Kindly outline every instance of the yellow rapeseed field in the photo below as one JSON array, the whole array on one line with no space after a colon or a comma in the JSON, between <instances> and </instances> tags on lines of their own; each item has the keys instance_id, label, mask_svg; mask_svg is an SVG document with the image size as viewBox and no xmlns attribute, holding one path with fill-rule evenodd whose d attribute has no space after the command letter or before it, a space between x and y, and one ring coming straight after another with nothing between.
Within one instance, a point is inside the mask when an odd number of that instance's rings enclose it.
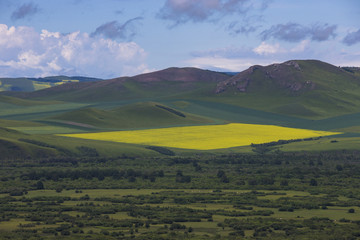
<instances>
[{"instance_id":1,"label":"yellow rapeseed field","mask_svg":"<svg viewBox=\"0 0 360 240\"><path fill-rule=\"evenodd\" d=\"M318 131L303 129L299 129L275 126L271 125L260 125L250 124L230 123L232 124L220 125L190 126L186 127L178 127L142 130L104 132L96 133L66 134L61 134L61 136L73 137L77 138L98 140L127 143L158 146L170 147L187 149L206 150L226 148L249 145L252 143L256 144L270 142L280 140L301 139L305 138L323 136L338 134L333 132Z\"/></svg>"}]
</instances>

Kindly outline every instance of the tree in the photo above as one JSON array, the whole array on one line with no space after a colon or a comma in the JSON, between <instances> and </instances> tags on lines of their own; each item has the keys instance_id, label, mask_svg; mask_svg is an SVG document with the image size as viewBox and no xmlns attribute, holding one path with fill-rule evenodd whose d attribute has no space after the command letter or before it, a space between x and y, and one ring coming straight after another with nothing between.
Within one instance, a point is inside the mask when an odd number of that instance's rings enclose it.
<instances>
[{"instance_id":1,"label":"tree","mask_svg":"<svg viewBox=\"0 0 360 240\"><path fill-rule=\"evenodd\" d=\"M44 186L42 181L38 181L36 184L36 188L39 189L37 190L44 189Z\"/></svg>"},{"instance_id":2,"label":"tree","mask_svg":"<svg viewBox=\"0 0 360 240\"><path fill-rule=\"evenodd\" d=\"M355 209L352 208L348 210L348 213L355 213Z\"/></svg>"},{"instance_id":3,"label":"tree","mask_svg":"<svg viewBox=\"0 0 360 240\"><path fill-rule=\"evenodd\" d=\"M280 186L288 186L288 180L283 180L280 182Z\"/></svg>"},{"instance_id":4,"label":"tree","mask_svg":"<svg viewBox=\"0 0 360 240\"><path fill-rule=\"evenodd\" d=\"M344 168L340 165L336 165L336 170L338 171L342 171L343 169Z\"/></svg>"},{"instance_id":5,"label":"tree","mask_svg":"<svg viewBox=\"0 0 360 240\"><path fill-rule=\"evenodd\" d=\"M315 179L311 179L310 182L310 186L317 186L318 184L316 180Z\"/></svg>"},{"instance_id":6,"label":"tree","mask_svg":"<svg viewBox=\"0 0 360 240\"><path fill-rule=\"evenodd\" d=\"M182 177L183 175L182 171L181 170L177 170L176 176L178 177Z\"/></svg>"},{"instance_id":7,"label":"tree","mask_svg":"<svg viewBox=\"0 0 360 240\"><path fill-rule=\"evenodd\" d=\"M225 174L221 177L221 181L224 183L229 183L229 180Z\"/></svg>"},{"instance_id":8,"label":"tree","mask_svg":"<svg viewBox=\"0 0 360 240\"><path fill-rule=\"evenodd\" d=\"M222 170L218 170L217 175L218 178L222 178L225 174L226 173Z\"/></svg>"},{"instance_id":9,"label":"tree","mask_svg":"<svg viewBox=\"0 0 360 240\"><path fill-rule=\"evenodd\" d=\"M260 145L262 144L258 145L252 144L251 146L253 147L252 151L261 155L267 154L265 153L272 151L270 150L273 150L268 147L264 145Z\"/></svg>"},{"instance_id":10,"label":"tree","mask_svg":"<svg viewBox=\"0 0 360 240\"><path fill-rule=\"evenodd\" d=\"M128 179L129 182L135 182L136 180L137 179L133 176L130 176Z\"/></svg>"}]
</instances>

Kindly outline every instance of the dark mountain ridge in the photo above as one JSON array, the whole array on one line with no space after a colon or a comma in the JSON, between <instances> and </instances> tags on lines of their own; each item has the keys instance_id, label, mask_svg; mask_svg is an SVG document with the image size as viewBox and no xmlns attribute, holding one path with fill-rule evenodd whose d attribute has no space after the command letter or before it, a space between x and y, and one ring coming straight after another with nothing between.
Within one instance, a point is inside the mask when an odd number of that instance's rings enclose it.
<instances>
[{"instance_id":1,"label":"dark mountain ridge","mask_svg":"<svg viewBox=\"0 0 360 240\"><path fill-rule=\"evenodd\" d=\"M71 77L60 75L62 76L54 76L35 78L26 77L16 78L0 78L0 92L3 91L32 92L41 89L48 88L62 84L66 83L75 82L90 82L99 81L103 79L97 78L78 76L71 76Z\"/></svg>"},{"instance_id":2,"label":"dark mountain ridge","mask_svg":"<svg viewBox=\"0 0 360 240\"><path fill-rule=\"evenodd\" d=\"M281 63L273 64L266 66L255 65L233 76L228 74L194 68L171 68L130 77L121 77L108 80L89 82L71 82L54 87L32 92L7 92L2 94L34 100L57 100L71 102L114 102L126 100L137 101L158 101L162 99L167 101L193 99L203 100L211 102L218 102L280 114L316 119L354 113L359 112L360 102L360 78L357 68L342 68L316 60L292 60Z\"/></svg>"},{"instance_id":3,"label":"dark mountain ridge","mask_svg":"<svg viewBox=\"0 0 360 240\"><path fill-rule=\"evenodd\" d=\"M270 83L271 88L277 88L284 89L291 93L294 93L310 91L316 89L320 89L323 84L324 86L326 80L333 80L333 79L346 77L346 80L354 80L358 78L348 70L338 67L316 60L312 60L300 61L293 60L278 64L273 64L266 66L255 65L240 73L226 80L219 83L216 88L215 93L220 93L233 88L240 92L247 92L265 90L261 87L269 87L268 85L264 85L264 82ZM331 79L323 79L319 82L321 76L318 76L321 71L333 75ZM262 81L262 86L258 83Z\"/></svg>"},{"instance_id":4,"label":"dark mountain ridge","mask_svg":"<svg viewBox=\"0 0 360 240\"><path fill-rule=\"evenodd\" d=\"M214 91L215 95L229 103L260 110L288 115L299 116L309 118L322 118L326 116L336 116L349 113L354 113L359 111L360 101L360 78L355 71L351 72L346 69L316 60L292 60L283 63L264 66L255 65L244 71L224 81L218 83Z\"/></svg>"},{"instance_id":5,"label":"dark mountain ridge","mask_svg":"<svg viewBox=\"0 0 360 240\"><path fill-rule=\"evenodd\" d=\"M127 99L153 97L170 95L202 89L209 88L209 92L219 82L229 78L227 74L192 68L170 68L163 70L139 75L132 77L121 77L107 80L92 82L79 82L63 84L58 86L37 91L28 93L6 93L17 97L26 98L49 99L86 102L97 101L107 101Z\"/></svg>"}]
</instances>

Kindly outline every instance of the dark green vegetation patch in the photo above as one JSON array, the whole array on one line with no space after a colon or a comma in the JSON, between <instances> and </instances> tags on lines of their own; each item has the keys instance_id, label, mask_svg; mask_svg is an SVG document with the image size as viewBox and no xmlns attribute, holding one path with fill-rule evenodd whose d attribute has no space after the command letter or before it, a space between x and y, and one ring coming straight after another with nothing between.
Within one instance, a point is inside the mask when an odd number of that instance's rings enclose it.
<instances>
[{"instance_id":1,"label":"dark green vegetation patch","mask_svg":"<svg viewBox=\"0 0 360 240\"><path fill-rule=\"evenodd\" d=\"M360 179L360 152L339 152L305 153L283 153L259 155L249 154L236 154L158 157L154 158L135 157L101 158L94 156L18 160L1 160L0 199L0 239L11 239L34 238L50 239L61 237L65 239L160 239L275 239L328 239L329 233L336 239L355 239L359 237L360 211L360 192L357 187ZM90 148L82 151L94 153Z\"/></svg>"}]
</instances>

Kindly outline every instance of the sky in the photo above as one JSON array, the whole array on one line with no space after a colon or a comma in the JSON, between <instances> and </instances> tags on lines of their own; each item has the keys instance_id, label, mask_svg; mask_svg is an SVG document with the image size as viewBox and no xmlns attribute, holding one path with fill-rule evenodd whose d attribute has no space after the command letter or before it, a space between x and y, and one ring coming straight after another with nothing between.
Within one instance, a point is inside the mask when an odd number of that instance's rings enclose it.
<instances>
[{"instance_id":1,"label":"sky","mask_svg":"<svg viewBox=\"0 0 360 240\"><path fill-rule=\"evenodd\" d=\"M253 65L267 65L297 59L317 59L338 66L360 66L360 0L354 0L31 0L0 0L0 77L39 77L59 75L76 76L88 76L106 79L123 76L131 76L172 67L194 67L218 71L237 72L244 70Z\"/></svg>"}]
</instances>

